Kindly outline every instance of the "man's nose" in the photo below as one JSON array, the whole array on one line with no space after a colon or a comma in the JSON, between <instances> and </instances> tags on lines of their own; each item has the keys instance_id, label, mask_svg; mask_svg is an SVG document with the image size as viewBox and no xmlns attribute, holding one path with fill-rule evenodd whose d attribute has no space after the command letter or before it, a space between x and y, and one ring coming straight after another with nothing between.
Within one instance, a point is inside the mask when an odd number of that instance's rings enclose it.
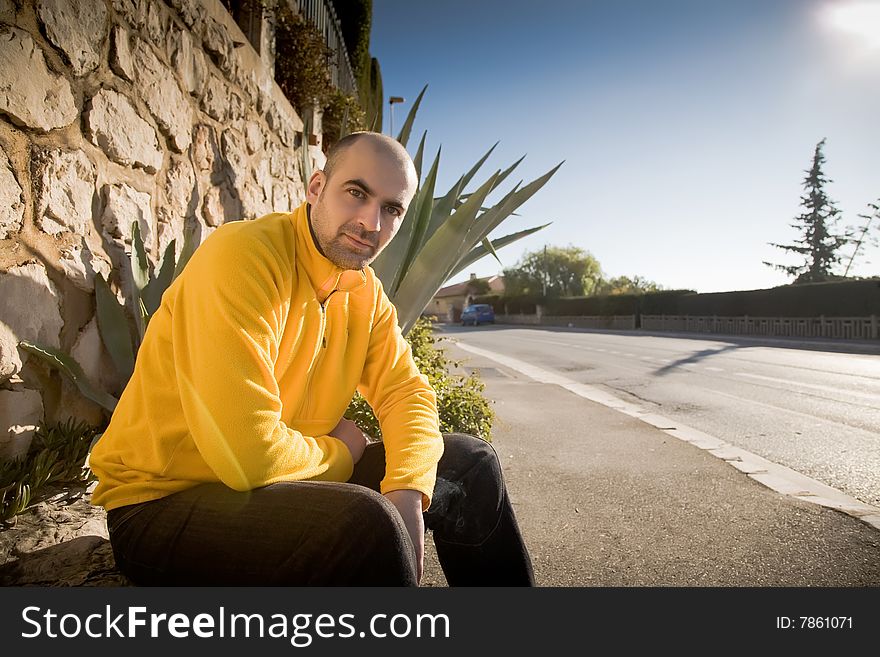
<instances>
[{"instance_id":1,"label":"man's nose","mask_svg":"<svg viewBox=\"0 0 880 657\"><path fill-rule=\"evenodd\" d=\"M381 208L379 204L371 204L366 205L360 215L359 220L366 230L376 232L380 230L381 226Z\"/></svg>"}]
</instances>

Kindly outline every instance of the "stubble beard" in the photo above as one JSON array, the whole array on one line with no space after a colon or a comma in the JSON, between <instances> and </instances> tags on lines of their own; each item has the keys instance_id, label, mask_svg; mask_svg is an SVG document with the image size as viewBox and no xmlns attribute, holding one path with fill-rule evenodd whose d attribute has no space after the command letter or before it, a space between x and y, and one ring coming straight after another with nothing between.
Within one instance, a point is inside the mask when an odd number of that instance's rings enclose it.
<instances>
[{"instance_id":1,"label":"stubble beard","mask_svg":"<svg viewBox=\"0 0 880 657\"><path fill-rule=\"evenodd\" d=\"M364 270L378 255L377 247L373 243L372 239L368 236L354 223L343 225L335 235L329 238L315 229L315 225L322 225L320 219L323 214L324 210L319 204L311 208L312 232L320 250L327 259L340 268L348 270ZM352 236L361 241L370 244L370 250L359 250L350 244L345 234Z\"/></svg>"},{"instance_id":2,"label":"stubble beard","mask_svg":"<svg viewBox=\"0 0 880 657\"><path fill-rule=\"evenodd\" d=\"M350 242L341 234L339 234L323 247L326 258L342 269L362 270L370 264L371 264L377 255L375 247L371 247L369 251L364 250L359 252L352 247L347 246ZM356 229L349 230L343 227L342 232L346 232L350 235L359 235ZM357 238L366 242L369 240L363 236Z\"/></svg>"}]
</instances>

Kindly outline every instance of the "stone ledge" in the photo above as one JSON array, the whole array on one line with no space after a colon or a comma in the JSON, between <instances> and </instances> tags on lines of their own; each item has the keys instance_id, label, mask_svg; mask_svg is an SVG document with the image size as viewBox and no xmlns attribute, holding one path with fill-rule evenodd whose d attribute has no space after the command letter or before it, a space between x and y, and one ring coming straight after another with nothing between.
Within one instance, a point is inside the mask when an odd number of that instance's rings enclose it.
<instances>
[{"instance_id":1,"label":"stone ledge","mask_svg":"<svg viewBox=\"0 0 880 657\"><path fill-rule=\"evenodd\" d=\"M0 530L0 586L131 586L130 582L116 568L110 544L107 537L106 516L103 509L92 506L88 501L89 490L84 488L55 491L47 498L16 518L15 523Z\"/></svg>"}]
</instances>

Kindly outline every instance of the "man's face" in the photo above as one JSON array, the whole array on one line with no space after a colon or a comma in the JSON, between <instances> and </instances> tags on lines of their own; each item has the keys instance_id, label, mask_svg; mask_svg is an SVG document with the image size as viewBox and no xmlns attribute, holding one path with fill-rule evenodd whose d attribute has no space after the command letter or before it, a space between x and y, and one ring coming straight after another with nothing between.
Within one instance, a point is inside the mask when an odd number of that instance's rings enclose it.
<instances>
[{"instance_id":1,"label":"man's face","mask_svg":"<svg viewBox=\"0 0 880 657\"><path fill-rule=\"evenodd\" d=\"M415 174L388 153L368 140L362 139L353 144L341 154L328 180L322 171L315 172L309 182L306 198L311 205L310 217L312 229L321 252L332 262L343 269L363 269L373 261L398 231L416 187Z\"/></svg>"}]
</instances>

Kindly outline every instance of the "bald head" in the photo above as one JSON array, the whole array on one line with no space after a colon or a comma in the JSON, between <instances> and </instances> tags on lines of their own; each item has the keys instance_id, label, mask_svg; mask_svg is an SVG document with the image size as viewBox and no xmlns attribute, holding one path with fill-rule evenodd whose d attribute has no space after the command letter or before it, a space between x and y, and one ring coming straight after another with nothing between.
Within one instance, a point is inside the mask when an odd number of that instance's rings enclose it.
<instances>
[{"instance_id":1,"label":"bald head","mask_svg":"<svg viewBox=\"0 0 880 657\"><path fill-rule=\"evenodd\" d=\"M352 134L336 143L329 153L324 169L315 171L309 181L306 191L306 199L310 206L310 225L319 251L334 264L345 269L362 269L371 263L398 231L418 187L418 179L413 162L401 144L390 137L373 132L361 132Z\"/></svg>"},{"instance_id":2,"label":"bald head","mask_svg":"<svg viewBox=\"0 0 880 657\"><path fill-rule=\"evenodd\" d=\"M350 149L357 144L363 148L368 148L376 154L387 158L400 168L411 184L414 190L418 185L418 179L415 167L409 154L403 146L396 140L386 135L374 132L363 131L352 133L336 142L329 150L323 170L326 179L329 180Z\"/></svg>"}]
</instances>

